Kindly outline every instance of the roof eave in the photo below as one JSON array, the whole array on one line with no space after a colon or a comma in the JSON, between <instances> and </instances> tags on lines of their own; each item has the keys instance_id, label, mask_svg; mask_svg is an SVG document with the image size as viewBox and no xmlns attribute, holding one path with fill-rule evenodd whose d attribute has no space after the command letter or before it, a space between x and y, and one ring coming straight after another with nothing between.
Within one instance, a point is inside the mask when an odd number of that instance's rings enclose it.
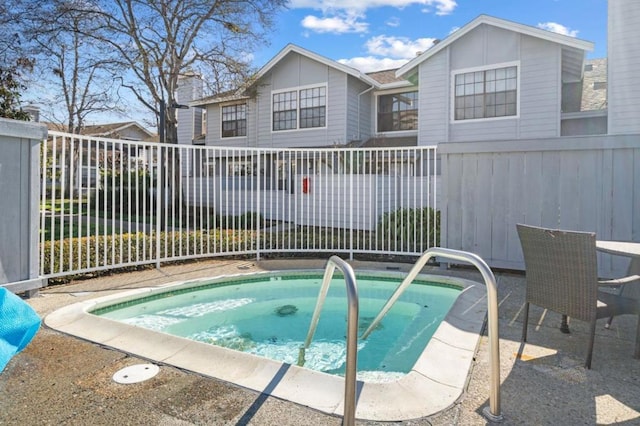
<instances>
[{"instance_id":1,"label":"roof eave","mask_svg":"<svg viewBox=\"0 0 640 426\"><path fill-rule=\"evenodd\" d=\"M312 59L325 65L334 68L359 79L374 87L378 87L380 85L372 78L358 70L305 49L299 46L289 43L255 74L254 81L257 81L267 73L280 61L287 55L292 52L294 52Z\"/></svg>"},{"instance_id":2,"label":"roof eave","mask_svg":"<svg viewBox=\"0 0 640 426\"><path fill-rule=\"evenodd\" d=\"M447 47L480 25L486 24L513 31L583 50L591 52L594 48L594 43L587 41L522 24L486 15L481 15L476 18L449 36L420 55L414 58L396 71L396 78L404 78L414 70L419 64Z\"/></svg>"}]
</instances>

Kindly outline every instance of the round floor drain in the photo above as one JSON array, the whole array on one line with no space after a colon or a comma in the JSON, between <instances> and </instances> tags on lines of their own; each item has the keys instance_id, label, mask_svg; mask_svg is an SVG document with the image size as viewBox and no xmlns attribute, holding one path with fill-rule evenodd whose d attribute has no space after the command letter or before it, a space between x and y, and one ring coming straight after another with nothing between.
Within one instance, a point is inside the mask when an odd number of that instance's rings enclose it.
<instances>
[{"instance_id":1,"label":"round floor drain","mask_svg":"<svg viewBox=\"0 0 640 426\"><path fill-rule=\"evenodd\" d=\"M149 379L155 376L160 370L158 366L153 364L137 364L121 369L113 375L113 380L118 383L123 384L129 384L141 382Z\"/></svg>"}]
</instances>

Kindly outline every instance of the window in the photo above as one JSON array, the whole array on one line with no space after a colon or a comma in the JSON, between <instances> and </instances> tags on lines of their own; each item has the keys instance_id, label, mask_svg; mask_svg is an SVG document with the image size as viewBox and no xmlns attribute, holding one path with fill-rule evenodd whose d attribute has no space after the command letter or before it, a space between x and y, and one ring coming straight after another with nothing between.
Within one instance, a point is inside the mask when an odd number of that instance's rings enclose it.
<instances>
[{"instance_id":1,"label":"window","mask_svg":"<svg viewBox=\"0 0 640 426\"><path fill-rule=\"evenodd\" d=\"M246 136L246 104L238 104L234 105L222 106L222 130L221 135L223 138L228 137L235 137Z\"/></svg>"},{"instance_id":2,"label":"window","mask_svg":"<svg viewBox=\"0 0 640 426\"><path fill-rule=\"evenodd\" d=\"M234 176L250 176L254 175L254 166L251 160L232 160L228 162L227 172L227 176L231 177Z\"/></svg>"},{"instance_id":3,"label":"window","mask_svg":"<svg viewBox=\"0 0 640 426\"><path fill-rule=\"evenodd\" d=\"M377 128L378 132L417 130L418 126L418 91L400 93L378 96Z\"/></svg>"},{"instance_id":4,"label":"window","mask_svg":"<svg viewBox=\"0 0 640 426\"><path fill-rule=\"evenodd\" d=\"M512 116L517 115L517 65L500 68L463 73L455 75L455 110L454 114L455 120L462 120Z\"/></svg>"},{"instance_id":5,"label":"window","mask_svg":"<svg viewBox=\"0 0 640 426\"><path fill-rule=\"evenodd\" d=\"M326 127L326 86L319 87L307 88L296 90L274 93L273 96L273 122L272 127L273 131L290 130L309 128Z\"/></svg>"},{"instance_id":6,"label":"window","mask_svg":"<svg viewBox=\"0 0 640 426\"><path fill-rule=\"evenodd\" d=\"M318 87L316 88L306 89L300 90L300 128L325 127L326 109L326 87Z\"/></svg>"}]
</instances>

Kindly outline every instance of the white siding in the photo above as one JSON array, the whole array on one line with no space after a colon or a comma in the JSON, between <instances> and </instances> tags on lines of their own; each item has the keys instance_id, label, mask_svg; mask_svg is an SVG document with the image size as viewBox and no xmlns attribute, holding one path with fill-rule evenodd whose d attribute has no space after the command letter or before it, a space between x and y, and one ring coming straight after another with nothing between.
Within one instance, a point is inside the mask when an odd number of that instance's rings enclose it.
<instances>
[{"instance_id":1,"label":"white siding","mask_svg":"<svg viewBox=\"0 0 640 426\"><path fill-rule=\"evenodd\" d=\"M426 145L444 142L455 142L522 139L556 137L560 135L561 69L561 45L514 32L482 24L448 47L419 65L420 102L419 135L419 145ZM452 121L452 86L451 75L453 71L486 67L506 63L519 63L519 108L518 117L483 120L470 120Z\"/></svg>"},{"instance_id":2,"label":"white siding","mask_svg":"<svg viewBox=\"0 0 640 426\"><path fill-rule=\"evenodd\" d=\"M365 141L370 137L373 126L372 121L372 100L371 91L365 93L361 95L359 94L372 87L350 76L348 78L348 86L346 95L347 107L347 122L346 138L347 142L354 140L360 140Z\"/></svg>"},{"instance_id":3,"label":"white siding","mask_svg":"<svg viewBox=\"0 0 640 426\"><path fill-rule=\"evenodd\" d=\"M561 79L560 75L561 65L561 45L522 35L521 44L520 95L520 114L518 138L540 138L560 136Z\"/></svg>"},{"instance_id":4,"label":"white siding","mask_svg":"<svg viewBox=\"0 0 640 426\"><path fill-rule=\"evenodd\" d=\"M257 143L257 147L315 147L347 143L347 128L346 124L347 114L347 75L341 71L335 69L297 54L290 54L262 78L258 86L256 114L258 122L256 127L252 124L249 131L255 131L259 138ZM323 85L327 87L326 127L322 128L272 132L272 126L271 103L272 91L311 85Z\"/></svg>"},{"instance_id":5,"label":"white siding","mask_svg":"<svg viewBox=\"0 0 640 426\"><path fill-rule=\"evenodd\" d=\"M448 129L450 97L449 86L448 50L446 49L420 65L419 72L419 116L418 145L433 145L447 140L448 136L447 129Z\"/></svg>"},{"instance_id":6,"label":"white siding","mask_svg":"<svg viewBox=\"0 0 640 426\"><path fill-rule=\"evenodd\" d=\"M613 134L640 133L640 85L638 81L638 70L640 70L640 15L640 3L636 0L610 0L608 6L608 133Z\"/></svg>"}]
</instances>

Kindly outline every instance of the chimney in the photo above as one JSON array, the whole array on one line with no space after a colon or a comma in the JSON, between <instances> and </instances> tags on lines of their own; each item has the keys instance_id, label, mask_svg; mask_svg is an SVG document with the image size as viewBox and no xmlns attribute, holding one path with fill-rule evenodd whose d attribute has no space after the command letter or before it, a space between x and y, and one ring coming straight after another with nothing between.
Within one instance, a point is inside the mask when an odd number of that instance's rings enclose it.
<instances>
[{"instance_id":1,"label":"chimney","mask_svg":"<svg viewBox=\"0 0 640 426\"><path fill-rule=\"evenodd\" d=\"M199 136L202 131L202 113L200 108L191 107L187 109L177 109L177 115L178 127L177 131L179 144L192 144L194 137ZM192 101L202 97L203 89L203 82L200 76L194 73L189 73L179 78L176 96L176 101L180 104L187 105Z\"/></svg>"},{"instance_id":2,"label":"chimney","mask_svg":"<svg viewBox=\"0 0 640 426\"><path fill-rule=\"evenodd\" d=\"M23 111L29 114L31 118L31 121L35 122L39 122L40 110L40 108L35 105L28 105L23 108Z\"/></svg>"}]
</instances>

